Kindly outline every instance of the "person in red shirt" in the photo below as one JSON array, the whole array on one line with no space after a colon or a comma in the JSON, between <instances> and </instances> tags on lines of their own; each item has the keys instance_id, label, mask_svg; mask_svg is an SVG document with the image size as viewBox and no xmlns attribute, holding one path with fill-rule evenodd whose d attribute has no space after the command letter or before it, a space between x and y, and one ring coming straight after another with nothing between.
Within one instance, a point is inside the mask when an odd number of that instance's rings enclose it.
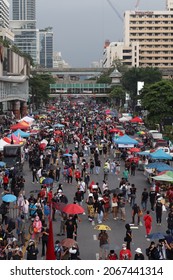
<instances>
[{"instance_id":1,"label":"person in red shirt","mask_svg":"<svg viewBox=\"0 0 173 280\"><path fill-rule=\"evenodd\" d=\"M127 250L126 244L122 244L122 249L120 250L119 257L120 260L131 260L132 256L132 254L130 250L128 248Z\"/></svg>"},{"instance_id":2,"label":"person in red shirt","mask_svg":"<svg viewBox=\"0 0 173 280\"><path fill-rule=\"evenodd\" d=\"M76 181L77 183L81 177L81 173L79 169L80 168L77 168L74 174Z\"/></svg>"},{"instance_id":3,"label":"person in red shirt","mask_svg":"<svg viewBox=\"0 0 173 280\"><path fill-rule=\"evenodd\" d=\"M147 210L146 215L145 214L143 218L145 225L146 232L146 236L147 238L150 233L151 233L152 227L152 218L150 214L150 211L148 211Z\"/></svg>"},{"instance_id":4,"label":"person in red shirt","mask_svg":"<svg viewBox=\"0 0 173 280\"><path fill-rule=\"evenodd\" d=\"M3 178L3 184L4 190L7 190L9 182L9 179L7 174L5 174Z\"/></svg>"}]
</instances>

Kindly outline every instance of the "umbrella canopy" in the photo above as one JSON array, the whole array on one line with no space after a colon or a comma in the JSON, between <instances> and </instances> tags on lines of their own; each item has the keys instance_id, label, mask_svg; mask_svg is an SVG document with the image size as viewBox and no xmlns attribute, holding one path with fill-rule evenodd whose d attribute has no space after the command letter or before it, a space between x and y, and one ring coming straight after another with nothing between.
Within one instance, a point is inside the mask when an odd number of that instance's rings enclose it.
<instances>
[{"instance_id":1,"label":"umbrella canopy","mask_svg":"<svg viewBox=\"0 0 173 280\"><path fill-rule=\"evenodd\" d=\"M158 233L153 233L148 235L148 238L151 240L161 239L165 239L165 235L163 233L157 232Z\"/></svg>"},{"instance_id":2,"label":"umbrella canopy","mask_svg":"<svg viewBox=\"0 0 173 280\"><path fill-rule=\"evenodd\" d=\"M149 154L149 158L150 157L153 159L160 159L171 160L172 158L172 156L166 153L161 149L158 150L154 152Z\"/></svg>"},{"instance_id":3,"label":"umbrella canopy","mask_svg":"<svg viewBox=\"0 0 173 280\"><path fill-rule=\"evenodd\" d=\"M137 134L140 135L144 135L146 133L143 131L138 131Z\"/></svg>"},{"instance_id":4,"label":"umbrella canopy","mask_svg":"<svg viewBox=\"0 0 173 280\"><path fill-rule=\"evenodd\" d=\"M149 155L150 153L150 151L143 151L141 152L137 152L137 154L142 155Z\"/></svg>"},{"instance_id":5,"label":"umbrella canopy","mask_svg":"<svg viewBox=\"0 0 173 280\"><path fill-rule=\"evenodd\" d=\"M19 129L26 130L29 128L29 124L27 122L23 121L20 122L11 126L10 128L11 130L15 130Z\"/></svg>"},{"instance_id":6,"label":"umbrella canopy","mask_svg":"<svg viewBox=\"0 0 173 280\"><path fill-rule=\"evenodd\" d=\"M135 153L136 153L140 151L140 148L132 147L134 148L129 149L130 152Z\"/></svg>"},{"instance_id":7,"label":"umbrella canopy","mask_svg":"<svg viewBox=\"0 0 173 280\"><path fill-rule=\"evenodd\" d=\"M19 136L23 138L28 138L30 135L30 133L25 132L19 129L17 129L13 134L17 136L18 138Z\"/></svg>"},{"instance_id":8,"label":"umbrella canopy","mask_svg":"<svg viewBox=\"0 0 173 280\"><path fill-rule=\"evenodd\" d=\"M63 208L67 205L65 203L59 202L52 202L52 207L56 209L56 210L63 211Z\"/></svg>"},{"instance_id":9,"label":"umbrella canopy","mask_svg":"<svg viewBox=\"0 0 173 280\"><path fill-rule=\"evenodd\" d=\"M143 120L142 119L138 117L135 117L131 119L130 122L135 123L143 123Z\"/></svg>"},{"instance_id":10,"label":"umbrella canopy","mask_svg":"<svg viewBox=\"0 0 173 280\"><path fill-rule=\"evenodd\" d=\"M84 209L84 207L83 209L80 205L76 204L75 204L71 203L73 204L68 204L63 208L63 212L64 212L68 214L83 214L85 212Z\"/></svg>"},{"instance_id":11,"label":"umbrella canopy","mask_svg":"<svg viewBox=\"0 0 173 280\"><path fill-rule=\"evenodd\" d=\"M173 177L171 177L165 174L161 174L163 175L160 175L152 177L154 180L159 181L169 182L173 182Z\"/></svg>"},{"instance_id":12,"label":"umbrella canopy","mask_svg":"<svg viewBox=\"0 0 173 280\"><path fill-rule=\"evenodd\" d=\"M116 128L113 128L108 131L111 133L115 133L119 135L119 136L123 136L124 134L122 131Z\"/></svg>"},{"instance_id":13,"label":"umbrella canopy","mask_svg":"<svg viewBox=\"0 0 173 280\"><path fill-rule=\"evenodd\" d=\"M116 144L124 144L126 145L131 144L135 144L133 145L138 144L138 141L132 138L125 134L125 135L120 137L116 140L115 141Z\"/></svg>"},{"instance_id":14,"label":"umbrella canopy","mask_svg":"<svg viewBox=\"0 0 173 280\"><path fill-rule=\"evenodd\" d=\"M128 122L129 120L129 119L125 117L121 117L120 119L119 117L119 122Z\"/></svg>"},{"instance_id":15,"label":"umbrella canopy","mask_svg":"<svg viewBox=\"0 0 173 280\"><path fill-rule=\"evenodd\" d=\"M71 157L72 155L68 153L64 153L66 154L63 154L63 156L67 157Z\"/></svg>"},{"instance_id":16,"label":"umbrella canopy","mask_svg":"<svg viewBox=\"0 0 173 280\"><path fill-rule=\"evenodd\" d=\"M59 124L54 124L53 127L56 128L63 128L65 125L58 123Z\"/></svg>"},{"instance_id":17,"label":"umbrella canopy","mask_svg":"<svg viewBox=\"0 0 173 280\"><path fill-rule=\"evenodd\" d=\"M111 228L109 226L102 224L100 224L96 226L95 225L94 229L99 230L109 230L110 232Z\"/></svg>"},{"instance_id":18,"label":"umbrella canopy","mask_svg":"<svg viewBox=\"0 0 173 280\"><path fill-rule=\"evenodd\" d=\"M5 194L2 198L2 200L5 202L9 202L7 203L11 202L15 202L17 199L17 197L15 195L11 194Z\"/></svg>"},{"instance_id":19,"label":"umbrella canopy","mask_svg":"<svg viewBox=\"0 0 173 280\"><path fill-rule=\"evenodd\" d=\"M27 116L23 117L20 121L24 121L30 124L30 123L34 122L34 118Z\"/></svg>"},{"instance_id":20,"label":"umbrella canopy","mask_svg":"<svg viewBox=\"0 0 173 280\"><path fill-rule=\"evenodd\" d=\"M74 239L68 238L63 239L60 243L61 245L62 246L68 248L70 248L74 246L78 247L77 243Z\"/></svg>"},{"instance_id":21,"label":"umbrella canopy","mask_svg":"<svg viewBox=\"0 0 173 280\"><path fill-rule=\"evenodd\" d=\"M153 169L153 168L157 170L158 172L167 171L173 171L173 167L172 167L169 165L162 162L154 162L149 164L145 167L149 169Z\"/></svg>"},{"instance_id":22,"label":"umbrella canopy","mask_svg":"<svg viewBox=\"0 0 173 280\"><path fill-rule=\"evenodd\" d=\"M5 162L1 161L0 162L0 167L3 167L7 164Z\"/></svg>"},{"instance_id":23,"label":"umbrella canopy","mask_svg":"<svg viewBox=\"0 0 173 280\"><path fill-rule=\"evenodd\" d=\"M54 135L62 135L62 131L60 130L55 130L54 133Z\"/></svg>"},{"instance_id":24,"label":"umbrella canopy","mask_svg":"<svg viewBox=\"0 0 173 280\"><path fill-rule=\"evenodd\" d=\"M48 178L48 177L44 179L42 183L46 185L48 185L52 184L54 180L52 178Z\"/></svg>"}]
</instances>

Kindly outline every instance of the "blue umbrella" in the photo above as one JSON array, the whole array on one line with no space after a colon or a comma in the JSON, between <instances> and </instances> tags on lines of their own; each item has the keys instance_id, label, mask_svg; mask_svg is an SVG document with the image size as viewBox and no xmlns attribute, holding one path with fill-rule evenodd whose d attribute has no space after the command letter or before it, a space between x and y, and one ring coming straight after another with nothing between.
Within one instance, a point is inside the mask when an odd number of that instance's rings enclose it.
<instances>
[{"instance_id":1,"label":"blue umbrella","mask_svg":"<svg viewBox=\"0 0 173 280\"><path fill-rule=\"evenodd\" d=\"M68 157L73 156L71 154L67 153L68 154L63 154L63 156L67 156Z\"/></svg>"},{"instance_id":2,"label":"blue umbrella","mask_svg":"<svg viewBox=\"0 0 173 280\"><path fill-rule=\"evenodd\" d=\"M0 162L0 167L3 167L7 164L5 162L1 161Z\"/></svg>"},{"instance_id":3,"label":"blue umbrella","mask_svg":"<svg viewBox=\"0 0 173 280\"><path fill-rule=\"evenodd\" d=\"M2 198L3 201L8 203L10 202L14 202L18 199L17 198L15 195L11 194L5 194Z\"/></svg>"},{"instance_id":4,"label":"blue umbrella","mask_svg":"<svg viewBox=\"0 0 173 280\"><path fill-rule=\"evenodd\" d=\"M153 233L148 235L148 238L151 240L161 239L165 239L165 235L163 233L157 232L158 233Z\"/></svg>"},{"instance_id":5,"label":"blue umbrella","mask_svg":"<svg viewBox=\"0 0 173 280\"><path fill-rule=\"evenodd\" d=\"M52 184L54 180L51 178L45 178L42 183L46 185L48 185Z\"/></svg>"},{"instance_id":6,"label":"blue umbrella","mask_svg":"<svg viewBox=\"0 0 173 280\"><path fill-rule=\"evenodd\" d=\"M59 124L59 123L52 126L55 128L63 128L65 126L63 124Z\"/></svg>"}]
</instances>

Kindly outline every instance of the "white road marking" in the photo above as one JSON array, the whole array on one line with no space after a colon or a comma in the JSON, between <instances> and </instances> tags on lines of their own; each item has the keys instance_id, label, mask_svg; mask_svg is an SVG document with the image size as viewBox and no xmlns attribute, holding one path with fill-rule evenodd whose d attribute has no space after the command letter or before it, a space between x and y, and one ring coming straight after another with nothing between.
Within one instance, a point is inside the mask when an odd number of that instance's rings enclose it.
<instances>
[{"instance_id":1,"label":"white road marking","mask_svg":"<svg viewBox=\"0 0 173 280\"><path fill-rule=\"evenodd\" d=\"M92 224L94 227L95 225L95 221L93 219Z\"/></svg>"},{"instance_id":2,"label":"white road marking","mask_svg":"<svg viewBox=\"0 0 173 280\"><path fill-rule=\"evenodd\" d=\"M99 253L96 253L96 260L99 260Z\"/></svg>"},{"instance_id":3,"label":"white road marking","mask_svg":"<svg viewBox=\"0 0 173 280\"><path fill-rule=\"evenodd\" d=\"M93 239L95 240L99 240L97 238L97 235L93 235Z\"/></svg>"}]
</instances>

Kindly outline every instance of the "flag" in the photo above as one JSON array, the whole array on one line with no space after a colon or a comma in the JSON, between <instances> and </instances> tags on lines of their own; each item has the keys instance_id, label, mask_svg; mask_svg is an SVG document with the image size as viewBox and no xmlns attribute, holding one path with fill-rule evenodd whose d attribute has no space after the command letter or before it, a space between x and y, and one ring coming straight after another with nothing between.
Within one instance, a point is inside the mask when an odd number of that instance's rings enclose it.
<instances>
[{"instance_id":1,"label":"flag","mask_svg":"<svg viewBox=\"0 0 173 280\"><path fill-rule=\"evenodd\" d=\"M56 258L54 250L54 244L53 229L52 218L52 214L51 212L53 211L50 211L49 220L49 234L47 247L46 256L46 260L56 260ZM52 210L52 206L51 204L51 209L49 210Z\"/></svg>"},{"instance_id":2,"label":"flag","mask_svg":"<svg viewBox=\"0 0 173 280\"><path fill-rule=\"evenodd\" d=\"M54 250L54 245L53 230L52 219L50 219L49 222L49 233L48 242L46 254L46 260L56 260L56 258Z\"/></svg>"}]
</instances>

